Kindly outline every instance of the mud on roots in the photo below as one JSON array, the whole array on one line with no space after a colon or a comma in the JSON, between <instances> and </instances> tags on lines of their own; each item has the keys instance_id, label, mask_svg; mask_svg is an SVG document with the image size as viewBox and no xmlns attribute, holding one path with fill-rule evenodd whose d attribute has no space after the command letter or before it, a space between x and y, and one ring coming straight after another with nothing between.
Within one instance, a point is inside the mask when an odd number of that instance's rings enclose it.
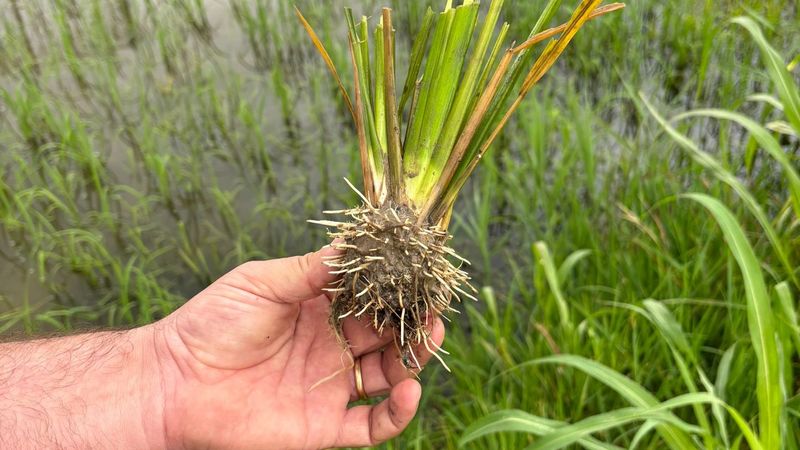
<instances>
[{"instance_id":1,"label":"mud on roots","mask_svg":"<svg viewBox=\"0 0 800 450\"><path fill-rule=\"evenodd\" d=\"M334 293L330 319L338 338L343 341L342 321L350 316L369 322L378 333L392 332L395 344L401 351L403 362L410 367L420 367L418 357L413 350L421 345L439 359L438 352L445 352L430 339L431 322L447 311L457 311L450 306L451 299L476 298L467 291L477 292L469 283L469 275L452 262L451 258L461 263L468 263L445 244L452 237L439 226L418 225L417 217L409 207L384 204L378 208L365 204L356 208L326 213L347 215L349 222L313 221L336 229L328 234L334 241L331 245L342 253L325 261L332 273L342 276L327 290Z\"/></svg>"}]
</instances>

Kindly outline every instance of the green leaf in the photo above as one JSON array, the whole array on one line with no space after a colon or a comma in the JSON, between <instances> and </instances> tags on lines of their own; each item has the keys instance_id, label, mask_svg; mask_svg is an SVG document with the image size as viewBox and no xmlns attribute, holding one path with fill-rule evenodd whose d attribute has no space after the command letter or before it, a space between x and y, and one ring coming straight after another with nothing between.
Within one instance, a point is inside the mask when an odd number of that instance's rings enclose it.
<instances>
[{"instance_id":1,"label":"green leaf","mask_svg":"<svg viewBox=\"0 0 800 450\"><path fill-rule=\"evenodd\" d=\"M779 96L783 104L784 111L789 121L797 133L800 134L800 92L795 84L792 76L788 70L786 64L781 56L768 42L764 36L759 26L751 19L747 17L736 17L730 22L740 25L748 31L761 51L764 63L767 67L770 77L775 85Z\"/></svg>"},{"instance_id":2,"label":"green leaf","mask_svg":"<svg viewBox=\"0 0 800 450\"><path fill-rule=\"evenodd\" d=\"M725 393L727 388L727 384L730 376L730 369L736 349L736 344L732 344L730 348L727 349L720 360L715 381L715 390L717 395L723 400L725 400Z\"/></svg>"},{"instance_id":3,"label":"green leaf","mask_svg":"<svg viewBox=\"0 0 800 450\"><path fill-rule=\"evenodd\" d=\"M497 411L488 415L469 425L459 441L459 447L484 436L491 434L503 432L521 432L538 435L548 434L566 425L564 422L544 418L519 410L512 410ZM617 446L602 443L593 438L577 439L577 443L588 449L595 450L619 449Z\"/></svg>"},{"instance_id":4,"label":"green leaf","mask_svg":"<svg viewBox=\"0 0 800 450\"><path fill-rule=\"evenodd\" d=\"M374 88L374 116L377 136L381 148L387 149L386 105L385 100L385 91L384 50L383 42L384 38L384 29L382 19L374 33L374 43L375 41L374 52L375 79Z\"/></svg>"},{"instance_id":5,"label":"green leaf","mask_svg":"<svg viewBox=\"0 0 800 450\"><path fill-rule=\"evenodd\" d=\"M576 355L554 355L528 361L513 367L515 369L527 366L543 364L557 364L569 366L582 371L593 378L609 387L615 391L631 404L638 407L651 407L658 404L658 399L652 394L636 382L606 366L595 361ZM692 444L688 436L676 427L666 424L658 425L659 434L670 444L671 448L678 449L690 448Z\"/></svg>"},{"instance_id":6,"label":"green leaf","mask_svg":"<svg viewBox=\"0 0 800 450\"><path fill-rule=\"evenodd\" d=\"M417 79L425 54L426 45L430 36L430 32L433 25L435 23L436 15L430 7L428 7L425 14L422 24L414 39L410 56L409 66L403 91L398 108L400 116L406 103L412 96L416 88Z\"/></svg>"},{"instance_id":7,"label":"green leaf","mask_svg":"<svg viewBox=\"0 0 800 450\"><path fill-rule=\"evenodd\" d=\"M720 359L715 380L713 386L710 385L710 381L704 378L704 382L708 391L712 391L724 402L727 385L730 375L730 370L736 348L736 342L727 349ZM719 427L719 433L722 437L725 448L730 448L730 441L727 430L727 425L720 405L712 405L712 410Z\"/></svg>"},{"instance_id":8,"label":"green leaf","mask_svg":"<svg viewBox=\"0 0 800 450\"><path fill-rule=\"evenodd\" d=\"M680 324L669 309L658 301L649 299L642 301L646 311L646 316L656 327L667 342L672 351L676 365L689 391L693 393L698 391L697 385L694 380L687 360L694 364L696 357ZM695 415L701 427L705 430L704 437L706 449L715 447L712 430L704 409L701 405L693 405ZM698 365L698 370L702 379L706 379L705 374Z\"/></svg>"},{"instance_id":9,"label":"green leaf","mask_svg":"<svg viewBox=\"0 0 800 450\"><path fill-rule=\"evenodd\" d=\"M771 303L759 262L744 232L731 212L721 202L707 195L692 193L683 196L701 204L712 214L722 230L726 240L740 268L744 281L747 300L748 325L752 342L758 362L757 393L759 408L759 427L761 443L766 450L776 450L780 448L780 436L779 421L783 400L780 390L780 378L774 319Z\"/></svg>"},{"instance_id":10,"label":"green leaf","mask_svg":"<svg viewBox=\"0 0 800 450\"><path fill-rule=\"evenodd\" d=\"M561 289L555 265L546 243L540 241L531 246L538 263L542 266L549 286L555 298L561 321L561 325L568 329L572 329L572 323L570 318L569 307Z\"/></svg>"},{"instance_id":11,"label":"green leaf","mask_svg":"<svg viewBox=\"0 0 800 450\"><path fill-rule=\"evenodd\" d=\"M646 435L651 431L657 427L658 422L651 420L647 420L637 431L632 440L629 446L629 450L633 450L637 448Z\"/></svg>"},{"instance_id":12,"label":"green leaf","mask_svg":"<svg viewBox=\"0 0 800 450\"><path fill-rule=\"evenodd\" d=\"M475 3L455 8L451 26L448 32L447 44L441 57L441 61L437 71L430 81L430 91L425 105L424 120L421 125L418 141L414 142L415 147L407 147L414 154L419 171L415 177L410 177L408 181L409 198L416 199L420 196L427 197L425 186L427 171L434 155L434 151L440 136L444 130L445 122L452 107L457 90L460 84L462 68L467 51L470 47L471 39L476 23L479 5Z\"/></svg>"},{"instance_id":13,"label":"green leaf","mask_svg":"<svg viewBox=\"0 0 800 450\"><path fill-rule=\"evenodd\" d=\"M767 129L748 117L738 113L719 109L701 109L677 115L673 120L678 120L691 117L712 117L718 119L733 121L746 129L760 146L777 161L783 170L788 182L794 210L797 217L800 217L800 176L795 169L793 164L789 157L783 150L778 142L770 133Z\"/></svg>"},{"instance_id":14,"label":"green leaf","mask_svg":"<svg viewBox=\"0 0 800 450\"><path fill-rule=\"evenodd\" d=\"M651 299L643 300L643 304L651 319L668 342L674 345L681 353L691 356L692 350L680 324L669 309L660 302Z\"/></svg>"},{"instance_id":15,"label":"green leaf","mask_svg":"<svg viewBox=\"0 0 800 450\"><path fill-rule=\"evenodd\" d=\"M684 431L693 432L701 431L695 427L681 423L673 414L667 413L672 409L702 403L714 403L720 401L711 394L703 393L692 393L682 395L650 407L635 407L623 408L609 412L598 414L569 425L560 428L538 439L526 449L530 450L555 450L564 448L574 443L579 439L594 433L622 426L635 421L652 420L664 423L668 423L681 427ZM690 446L684 448L695 448L692 444Z\"/></svg>"},{"instance_id":16,"label":"green leaf","mask_svg":"<svg viewBox=\"0 0 800 450\"><path fill-rule=\"evenodd\" d=\"M484 59L493 33L497 23L504 0L493 0L491 4L483 23L479 36L473 48L454 100L450 108L442 130L432 154L431 162L425 174L425 179L421 187L423 193L429 195L433 184L437 182L442 173L443 168L449 157L458 136L462 129L465 119L468 115L468 108L476 90L481 68L485 63Z\"/></svg>"},{"instance_id":17,"label":"green leaf","mask_svg":"<svg viewBox=\"0 0 800 450\"><path fill-rule=\"evenodd\" d=\"M467 168L468 164L476 155L481 145L488 137L502 117L504 112L503 108L507 105L510 96L532 60L533 54L529 48L521 52L515 59L504 82L497 92L496 101L492 104L478 130L456 173L456 180ZM532 37L544 29L553 18L560 7L563 0L549 0L530 33L528 37Z\"/></svg>"},{"instance_id":18,"label":"green leaf","mask_svg":"<svg viewBox=\"0 0 800 450\"><path fill-rule=\"evenodd\" d=\"M591 254L591 250L585 249L575 251L566 257L558 269L558 280L562 285L566 282L575 266L582 260L589 256Z\"/></svg>"},{"instance_id":19,"label":"green leaf","mask_svg":"<svg viewBox=\"0 0 800 450\"><path fill-rule=\"evenodd\" d=\"M757 94L753 94L746 97L748 101L753 101L766 103L778 110L783 111L783 106L779 99L770 94L762 93Z\"/></svg>"},{"instance_id":20,"label":"green leaf","mask_svg":"<svg viewBox=\"0 0 800 450\"><path fill-rule=\"evenodd\" d=\"M405 176L409 180L420 174L421 169L420 142L423 131L426 125L426 114L428 107L428 102L441 69L446 49L451 26L455 15L455 9L449 9L444 12L440 13L437 20L428 55L425 62L425 70L418 91L417 98L415 102L404 142L404 164Z\"/></svg>"},{"instance_id":21,"label":"green leaf","mask_svg":"<svg viewBox=\"0 0 800 450\"><path fill-rule=\"evenodd\" d=\"M794 274L794 265L789 261L788 253L766 214L756 199L747 189L741 181L728 171L716 160L710 155L702 150L687 137L676 130L662 117L641 93L640 98L651 114L673 140L677 142L696 162L713 173L717 179L731 187L740 197L749 211L754 215L764 230L768 238L789 276L796 285L800 285Z\"/></svg>"},{"instance_id":22,"label":"green leaf","mask_svg":"<svg viewBox=\"0 0 800 450\"><path fill-rule=\"evenodd\" d=\"M369 153L378 174L382 174L382 166L386 149L381 146L377 130L371 92L371 82L369 64L368 30L366 28L366 18L362 17L362 21L357 26L350 9L346 7L345 14L353 47L353 57L358 78L357 82L363 106L362 114L364 125L369 143Z\"/></svg>"},{"instance_id":23,"label":"green leaf","mask_svg":"<svg viewBox=\"0 0 800 450\"><path fill-rule=\"evenodd\" d=\"M506 22L502 26L495 40L494 45L485 64L478 82L477 88L473 95L472 101L468 110L473 111L477 102L487 85L489 77L497 62L500 51L511 25Z\"/></svg>"},{"instance_id":24,"label":"green leaf","mask_svg":"<svg viewBox=\"0 0 800 450\"><path fill-rule=\"evenodd\" d=\"M747 421L743 418L739 412L730 406L726 406L726 408L736 424L740 429L751 450L762 450L763 448L758 438L749 425Z\"/></svg>"},{"instance_id":25,"label":"green leaf","mask_svg":"<svg viewBox=\"0 0 800 450\"><path fill-rule=\"evenodd\" d=\"M790 288L786 282L776 284L775 288L781 309L782 315L782 320L785 324L794 343L796 353L800 351L800 327L798 324L798 318L796 309ZM790 349L786 349L787 353L791 354Z\"/></svg>"}]
</instances>

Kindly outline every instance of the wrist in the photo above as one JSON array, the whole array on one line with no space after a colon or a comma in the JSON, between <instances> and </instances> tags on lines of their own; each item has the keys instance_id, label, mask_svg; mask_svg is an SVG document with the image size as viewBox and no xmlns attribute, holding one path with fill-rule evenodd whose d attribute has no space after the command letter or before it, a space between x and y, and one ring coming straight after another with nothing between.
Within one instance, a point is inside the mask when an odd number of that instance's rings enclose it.
<instances>
[{"instance_id":1,"label":"wrist","mask_svg":"<svg viewBox=\"0 0 800 450\"><path fill-rule=\"evenodd\" d=\"M149 326L132 330L92 333L61 338L2 344L0 348L0 447L19 448L117 448L121 449L164 448L163 429L163 393L153 348L153 331Z\"/></svg>"},{"instance_id":2,"label":"wrist","mask_svg":"<svg viewBox=\"0 0 800 450\"><path fill-rule=\"evenodd\" d=\"M142 371L147 374L140 377L147 382L146 388L152 394L143 399L142 407L144 428L147 432L149 448L176 450L182 450L193 447L187 443L185 416L185 407L187 396L191 396L186 387L192 377L187 375L197 369L182 361L186 361L183 342L174 328L176 324L172 318L168 318L139 329L141 335L138 339L142 342L142 348L148 349L143 355Z\"/></svg>"},{"instance_id":3,"label":"wrist","mask_svg":"<svg viewBox=\"0 0 800 450\"><path fill-rule=\"evenodd\" d=\"M132 398L139 400L136 406L136 417L141 419L141 435L138 440L141 446L136 448L163 449L169 448L166 435L165 418L167 404L166 397L166 385L161 354L163 350L159 343L159 324L155 323L135 329L129 331L137 354L131 366L136 372L130 375L139 382ZM130 442L137 442L137 436L129 436ZM137 433L135 429L128 432Z\"/></svg>"}]
</instances>

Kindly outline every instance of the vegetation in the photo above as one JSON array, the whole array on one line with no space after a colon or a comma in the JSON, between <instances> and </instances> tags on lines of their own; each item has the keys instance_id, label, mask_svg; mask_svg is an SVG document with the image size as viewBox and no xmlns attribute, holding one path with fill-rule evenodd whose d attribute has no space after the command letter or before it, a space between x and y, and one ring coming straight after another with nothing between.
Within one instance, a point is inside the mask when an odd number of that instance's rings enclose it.
<instances>
[{"instance_id":1,"label":"vegetation","mask_svg":"<svg viewBox=\"0 0 800 450\"><path fill-rule=\"evenodd\" d=\"M355 103L351 100L324 45L298 9L297 14L339 86L352 116L358 138L363 187L361 206L327 213L349 216L344 222L310 221L336 229L328 234L341 256L325 262L341 278L328 290L334 293L329 319L342 343L342 321L350 315L371 324L380 334L389 329L404 360L419 364L413 349L423 347L437 357L438 347L428 345L431 318L437 318L445 311L458 312L450 306L452 298L478 300L466 290L476 292L466 272L453 264L469 263L445 245L451 237L447 232L458 193L526 95L556 61L583 24L595 17L624 8L620 2L599 7L601 0L584 0L577 6L568 23L543 31L561 1L551 0L524 43L508 47L500 61L496 61L509 24L505 23L495 39L494 51L488 51L504 0L491 1L483 23L478 27L479 2L468 0L455 8L450 1L438 16L429 7L421 29L412 43L405 85L398 108L395 79L395 35L391 8L384 8L375 33L375 55L371 58L367 16L356 26L351 9L345 9L349 28L348 41L352 59ZM532 46L555 35L531 66L526 70ZM506 107L509 94L517 88L516 98ZM411 99L408 111L401 106ZM476 41L471 38L480 29Z\"/></svg>"},{"instance_id":2,"label":"vegetation","mask_svg":"<svg viewBox=\"0 0 800 450\"><path fill-rule=\"evenodd\" d=\"M388 448L558 448L575 444L590 448L798 448L798 369L800 338L797 317L800 205L797 53L800 49L800 8L789 0L723 2L668 0L661 2L631 2L625 10L588 25L511 119L457 202L451 226L452 246L473 263L469 270L481 295L462 315L452 315L445 347L452 374L434 364L421 375L426 386L421 411L409 430ZM307 251L325 242L324 230L304 223L318 211L357 203L357 197L337 177L359 178L358 139L339 93L286 1L198 1L0 0L4 13L0 18L0 296L0 330L7 333L128 325L157 320L224 271L241 261ZM339 68L350 65L342 10L311 0L297 2ZM442 8L440 2L394 1L398 73L404 73L410 40L423 26L426 7ZM542 11L527 0L506 0L504 10L513 15L505 40L522 42ZM384 2L349 2L355 11L377 15ZM566 21L573 5L565 1L547 27Z\"/></svg>"}]
</instances>

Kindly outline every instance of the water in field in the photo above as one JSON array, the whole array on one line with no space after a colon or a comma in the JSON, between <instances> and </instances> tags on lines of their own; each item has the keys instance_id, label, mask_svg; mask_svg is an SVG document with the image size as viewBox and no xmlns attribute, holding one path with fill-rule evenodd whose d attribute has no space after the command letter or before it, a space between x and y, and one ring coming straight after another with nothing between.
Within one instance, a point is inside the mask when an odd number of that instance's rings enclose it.
<instances>
[{"instance_id":1,"label":"water in field","mask_svg":"<svg viewBox=\"0 0 800 450\"><path fill-rule=\"evenodd\" d=\"M273 257L307 251L325 242L324 230L304 222L324 210L352 204L356 199L341 177L358 181L356 141L350 120L334 83L296 19L290 2L237 0L175 1L1 0L0 88L0 149L0 295L8 305L36 305L50 324L88 320L115 323L151 320L166 313L222 273L246 259ZM526 105L496 147L502 150L464 196L454 223L455 245L474 262L473 272L480 281L503 286L510 260L530 257L529 244L518 248L507 243L537 239L561 227L535 197L541 186L564 184L566 173L579 172L581 203L605 202L594 194L616 183L615 177L641 163L631 150L647 147L649 138L626 88L645 90L654 100L680 108L727 101L731 94L757 86L760 79L744 67L736 71L721 70L718 64L748 65L759 60L753 50L738 48L735 36L716 45L709 33L717 18L739 12L735 6L720 8L703 20L703 6L678 0L661 5L632 4L622 16L590 25L553 74ZM326 43L349 88L350 72L342 2L299 1L298 5ZM428 2L395 2L399 55L405 54ZM522 40L539 13L538 2L506 1L513 39ZM380 5L375 1L346 2L360 14L375 15ZM787 5L776 14L764 8L769 20L787 21L797 12ZM715 127L711 133L693 131L707 146L716 144ZM675 38L677 28L693 36L694 42ZM401 85L406 61L401 56L398 61ZM578 211L580 204L562 204L560 209ZM781 35L788 47L798 43ZM670 165L686 163L678 157Z\"/></svg>"}]
</instances>

